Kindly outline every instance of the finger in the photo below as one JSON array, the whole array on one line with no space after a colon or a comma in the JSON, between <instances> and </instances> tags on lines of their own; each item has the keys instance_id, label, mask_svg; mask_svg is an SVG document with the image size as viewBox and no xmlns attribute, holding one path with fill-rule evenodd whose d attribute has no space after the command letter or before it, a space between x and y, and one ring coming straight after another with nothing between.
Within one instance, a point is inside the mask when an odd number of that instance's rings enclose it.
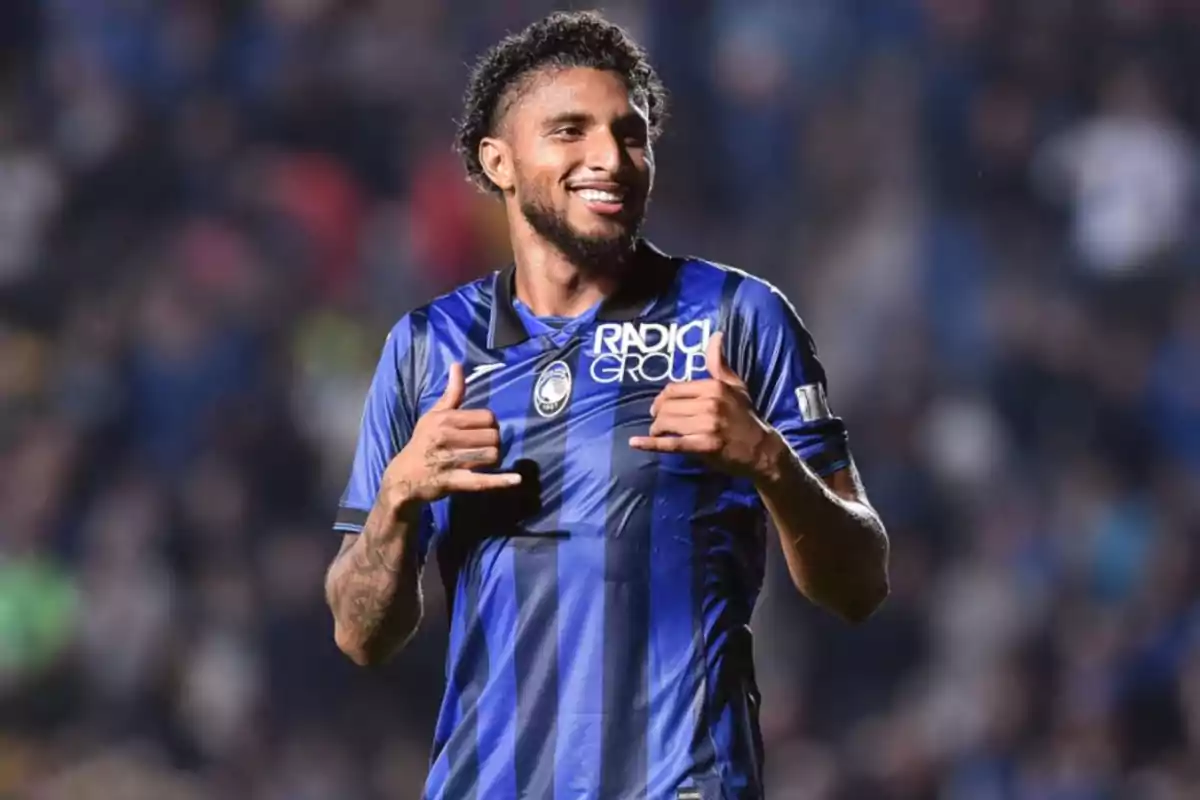
<instances>
[{"instance_id":1,"label":"finger","mask_svg":"<svg viewBox=\"0 0 1200 800\"><path fill-rule=\"evenodd\" d=\"M499 448L501 444L501 438L499 429L494 427L472 427L462 428L446 427L441 431L440 446L449 449L467 449L489 447Z\"/></svg>"},{"instance_id":2,"label":"finger","mask_svg":"<svg viewBox=\"0 0 1200 800\"><path fill-rule=\"evenodd\" d=\"M711 416L684 416L664 413L655 418L649 429L649 435L653 437L666 435L685 436L716 433L718 424L717 419Z\"/></svg>"},{"instance_id":3,"label":"finger","mask_svg":"<svg viewBox=\"0 0 1200 800\"><path fill-rule=\"evenodd\" d=\"M444 469L468 468L473 469L497 464L500 459L499 449L492 447L481 447L477 448L469 448L447 449L439 451L437 459Z\"/></svg>"},{"instance_id":4,"label":"finger","mask_svg":"<svg viewBox=\"0 0 1200 800\"><path fill-rule=\"evenodd\" d=\"M445 413L444 426L451 429L464 429L497 428L497 421L493 412L487 409L454 409Z\"/></svg>"},{"instance_id":5,"label":"finger","mask_svg":"<svg viewBox=\"0 0 1200 800\"><path fill-rule=\"evenodd\" d=\"M463 469L447 472L442 479L442 484L446 491L453 492L477 492L498 490L512 487L521 484L521 476L517 473L484 473Z\"/></svg>"},{"instance_id":6,"label":"finger","mask_svg":"<svg viewBox=\"0 0 1200 800\"><path fill-rule=\"evenodd\" d=\"M708 435L689 435L687 436L636 436L629 439L630 446L636 449L650 452L669 453L708 454L716 452L719 447L715 437Z\"/></svg>"},{"instance_id":7,"label":"finger","mask_svg":"<svg viewBox=\"0 0 1200 800\"><path fill-rule=\"evenodd\" d=\"M663 415L686 416L716 416L722 412L722 404L720 398L713 396L704 396L702 397L694 397L666 399L658 403L657 408L652 408L652 415L656 418Z\"/></svg>"},{"instance_id":8,"label":"finger","mask_svg":"<svg viewBox=\"0 0 1200 800\"><path fill-rule=\"evenodd\" d=\"M465 382L461 363L455 362L450 365L446 388L442 395L432 408L436 410L444 410L455 409L461 404L465 391Z\"/></svg>"},{"instance_id":9,"label":"finger","mask_svg":"<svg viewBox=\"0 0 1200 800\"><path fill-rule=\"evenodd\" d=\"M664 403L674 400L716 396L720 393L722 384L714 379L699 379L701 380L688 381L668 384L656 397L651 406L651 414L654 415L660 411Z\"/></svg>"},{"instance_id":10,"label":"finger","mask_svg":"<svg viewBox=\"0 0 1200 800\"><path fill-rule=\"evenodd\" d=\"M734 371L728 366L725 360L723 351L724 333L719 331L710 337L706 350L706 368L710 375L715 379L729 385L744 388L744 384Z\"/></svg>"},{"instance_id":11,"label":"finger","mask_svg":"<svg viewBox=\"0 0 1200 800\"><path fill-rule=\"evenodd\" d=\"M500 456L499 448L486 446L461 448L441 446L432 450L428 456L431 464L445 470L461 467L468 467L474 468L498 463Z\"/></svg>"}]
</instances>

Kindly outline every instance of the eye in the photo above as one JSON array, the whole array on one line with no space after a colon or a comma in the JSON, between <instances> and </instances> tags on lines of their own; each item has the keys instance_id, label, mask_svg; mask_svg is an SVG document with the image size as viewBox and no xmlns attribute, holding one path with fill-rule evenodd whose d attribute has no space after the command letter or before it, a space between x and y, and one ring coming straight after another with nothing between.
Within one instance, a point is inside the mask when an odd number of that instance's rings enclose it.
<instances>
[{"instance_id":1,"label":"eye","mask_svg":"<svg viewBox=\"0 0 1200 800\"><path fill-rule=\"evenodd\" d=\"M557 138L564 140L576 140L583 137L583 131L578 125L564 125L554 130L553 135Z\"/></svg>"},{"instance_id":2,"label":"eye","mask_svg":"<svg viewBox=\"0 0 1200 800\"><path fill-rule=\"evenodd\" d=\"M647 127L642 120L634 118L629 118L619 121L613 128L613 134L622 142L625 147L632 149L644 149L648 146L649 132Z\"/></svg>"}]
</instances>

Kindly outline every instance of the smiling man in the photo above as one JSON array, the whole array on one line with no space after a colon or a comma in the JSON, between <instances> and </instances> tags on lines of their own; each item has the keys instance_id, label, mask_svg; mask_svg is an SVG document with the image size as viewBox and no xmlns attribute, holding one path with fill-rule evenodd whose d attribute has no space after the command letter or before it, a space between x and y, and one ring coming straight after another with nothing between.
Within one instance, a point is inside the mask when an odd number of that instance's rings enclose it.
<instances>
[{"instance_id":1,"label":"smiling man","mask_svg":"<svg viewBox=\"0 0 1200 800\"><path fill-rule=\"evenodd\" d=\"M762 752L749 622L763 579L768 516L774 521L795 586L814 601L854 623L867 618L888 594L886 535L858 480L843 424L828 408L825 377L808 334L784 296L759 278L702 260L667 256L639 237L654 177L653 145L664 118L664 92L645 55L621 29L590 13L556 14L501 42L482 58L472 74L458 144L470 177L505 203L515 263L406 315L389 336L368 396L354 466L334 526L345 538L325 582L339 646L360 665L382 662L412 636L421 618L420 573L432 551L450 600L451 625L446 687L424 794L430 800L761 798Z\"/></svg>"}]
</instances>

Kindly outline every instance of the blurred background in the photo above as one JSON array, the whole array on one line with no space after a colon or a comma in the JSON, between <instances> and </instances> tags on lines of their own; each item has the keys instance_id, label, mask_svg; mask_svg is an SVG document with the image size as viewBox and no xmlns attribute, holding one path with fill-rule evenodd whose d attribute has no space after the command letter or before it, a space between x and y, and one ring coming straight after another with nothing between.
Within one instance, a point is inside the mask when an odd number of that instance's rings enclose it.
<instances>
[{"instance_id":1,"label":"blurred background","mask_svg":"<svg viewBox=\"0 0 1200 800\"><path fill-rule=\"evenodd\" d=\"M869 625L853 630L807 605L790 587L777 551L756 622L771 797L786 800L1151 800L1200 797L1200 220L1195 199L1200 100L1200 1L1187 0L627 0L604 7L647 45L674 98L648 234L662 247L730 262L775 281L793 300L816 338L866 483L893 536L893 597ZM557 5L545 0L6 0L0 4L0 797L300 800L417 799L442 686L446 624L435 579L421 636L385 671L357 670L335 650L320 584L340 538L329 527L345 479L366 387L385 333L402 313L508 259L501 209L469 188L449 144L469 61L485 46Z\"/></svg>"}]
</instances>

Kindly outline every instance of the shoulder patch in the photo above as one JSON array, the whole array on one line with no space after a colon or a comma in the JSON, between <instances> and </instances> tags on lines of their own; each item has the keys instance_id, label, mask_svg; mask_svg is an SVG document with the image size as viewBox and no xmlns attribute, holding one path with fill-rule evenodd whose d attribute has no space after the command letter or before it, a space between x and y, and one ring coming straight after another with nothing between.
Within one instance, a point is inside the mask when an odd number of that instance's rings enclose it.
<instances>
[{"instance_id":1,"label":"shoulder patch","mask_svg":"<svg viewBox=\"0 0 1200 800\"><path fill-rule=\"evenodd\" d=\"M799 387L794 391L799 405L800 415L804 422L812 422L823 419L830 419L832 415L828 405L825 389L820 383L813 383Z\"/></svg>"}]
</instances>

